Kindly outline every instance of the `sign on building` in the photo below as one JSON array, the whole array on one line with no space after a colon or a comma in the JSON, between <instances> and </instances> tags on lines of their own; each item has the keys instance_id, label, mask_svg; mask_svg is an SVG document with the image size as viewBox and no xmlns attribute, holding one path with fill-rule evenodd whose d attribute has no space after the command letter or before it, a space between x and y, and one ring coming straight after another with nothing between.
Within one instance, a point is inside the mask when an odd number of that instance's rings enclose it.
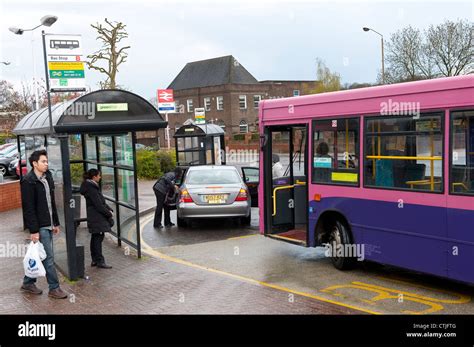
<instances>
[{"instance_id":1,"label":"sign on building","mask_svg":"<svg viewBox=\"0 0 474 347\"><path fill-rule=\"evenodd\" d=\"M48 74L50 87L50 91L55 92L86 91L84 65L82 51L82 39L80 35L59 35L45 34L45 40L48 69Z\"/></svg>"},{"instance_id":2,"label":"sign on building","mask_svg":"<svg viewBox=\"0 0 474 347\"><path fill-rule=\"evenodd\" d=\"M158 89L157 93L158 105L158 111L160 112L171 113L175 113L176 109L174 99L173 90L171 89Z\"/></svg>"},{"instance_id":3,"label":"sign on building","mask_svg":"<svg viewBox=\"0 0 474 347\"><path fill-rule=\"evenodd\" d=\"M205 117L205 108L195 108L195 124L206 124Z\"/></svg>"}]
</instances>

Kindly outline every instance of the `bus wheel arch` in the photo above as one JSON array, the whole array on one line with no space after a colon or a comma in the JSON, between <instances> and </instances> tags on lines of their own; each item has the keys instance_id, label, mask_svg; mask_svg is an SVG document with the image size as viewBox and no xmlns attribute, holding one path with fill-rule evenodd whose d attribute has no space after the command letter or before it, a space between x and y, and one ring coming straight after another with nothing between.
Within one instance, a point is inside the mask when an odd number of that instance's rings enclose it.
<instances>
[{"instance_id":1,"label":"bus wheel arch","mask_svg":"<svg viewBox=\"0 0 474 347\"><path fill-rule=\"evenodd\" d=\"M330 210L322 213L318 220L315 230L316 244L319 245L328 244L333 248L328 248L333 251L336 250L334 246L342 246L352 244L354 239L347 219L341 212ZM356 262L356 258L343 256L342 257L336 256L331 256L331 260L334 266L340 270L346 270L354 268Z\"/></svg>"}]
</instances>

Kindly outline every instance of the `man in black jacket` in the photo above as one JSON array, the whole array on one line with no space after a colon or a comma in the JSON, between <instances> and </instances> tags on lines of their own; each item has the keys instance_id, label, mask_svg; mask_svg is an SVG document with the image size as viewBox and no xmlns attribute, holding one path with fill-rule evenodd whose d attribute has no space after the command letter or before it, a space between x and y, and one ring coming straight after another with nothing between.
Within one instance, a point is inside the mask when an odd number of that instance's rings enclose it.
<instances>
[{"instance_id":1,"label":"man in black jacket","mask_svg":"<svg viewBox=\"0 0 474 347\"><path fill-rule=\"evenodd\" d=\"M171 194L175 188L176 180L181 178L182 168L176 167L174 171L166 173L154 184L153 189L156 197L156 201L157 205L155 210L154 225L155 228L161 228L163 227L161 223L162 217L162 211L164 206L165 214L164 212L165 226L170 227L174 225L171 221L170 216L170 209L164 205L167 193Z\"/></svg>"},{"instance_id":2,"label":"man in black jacket","mask_svg":"<svg viewBox=\"0 0 474 347\"><path fill-rule=\"evenodd\" d=\"M47 152L44 150L33 151L29 159L30 164L33 169L24 177L21 183L22 206L23 210L23 217L25 228L29 230L31 239L34 243L39 241L43 244L47 257L42 261L46 271L46 277L49 287L49 292L48 296L57 299L64 299L68 296L60 287L57 273L54 265L53 242L53 235L60 233L59 221L55 202L54 191L54 182L51 174L48 170L48 163ZM38 289L35 284L37 279L25 276L21 288L23 291L35 294L42 294L42 290Z\"/></svg>"}]
</instances>

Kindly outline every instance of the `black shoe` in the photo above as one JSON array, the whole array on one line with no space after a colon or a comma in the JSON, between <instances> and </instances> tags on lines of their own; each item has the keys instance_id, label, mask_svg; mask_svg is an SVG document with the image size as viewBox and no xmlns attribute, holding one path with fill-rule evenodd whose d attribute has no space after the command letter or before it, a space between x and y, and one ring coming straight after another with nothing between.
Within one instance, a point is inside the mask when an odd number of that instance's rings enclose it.
<instances>
[{"instance_id":1,"label":"black shoe","mask_svg":"<svg viewBox=\"0 0 474 347\"><path fill-rule=\"evenodd\" d=\"M174 226L176 225L173 223L168 223L170 224L167 224L164 226L168 228Z\"/></svg>"},{"instance_id":2,"label":"black shoe","mask_svg":"<svg viewBox=\"0 0 474 347\"><path fill-rule=\"evenodd\" d=\"M97 267L100 268L106 269L110 269L113 267L104 263L101 264L97 264Z\"/></svg>"},{"instance_id":3,"label":"black shoe","mask_svg":"<svg viewBox=\"0 0 474 347\"><path fill-rule=\"evenodd\" d=\"M97 266L97 263L95 262L91 262L91 267L93 267Z\"/></svg>"},{"instance_id":4,"label":"black shoe","mask_svg":"<svg viewBox=\"0 0 474 347\"><path fill-rule=\"evenodd\" d=\"M161 229L164 227L162 225L156 226L155 224L154 227L156 229Z\"/></svg>"}]
</instances>

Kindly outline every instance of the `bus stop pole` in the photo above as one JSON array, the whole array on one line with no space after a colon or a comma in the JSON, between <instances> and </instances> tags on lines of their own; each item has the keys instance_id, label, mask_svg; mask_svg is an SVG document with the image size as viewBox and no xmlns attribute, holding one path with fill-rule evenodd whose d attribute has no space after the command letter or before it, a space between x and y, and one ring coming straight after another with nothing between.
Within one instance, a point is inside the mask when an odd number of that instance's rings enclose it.
<instances>
[{"instance_id":1,"label":"bus stop pole","mask_svg":"<svg viewBox=\"0 0 474 347\"><path fill-rule=\"evenodd\" d=\"M165 112L165 117L167 124L166 133L167 143L167 147L169 151L170 149L170 136L169 129L168 116L168 112Z\"/></svg>"},{"instance_id":2,"label":"bus stop pole","mask_svg":"<svg viewBox=\"0 0 474 347\"><path fill-rule=\"evenodd\" d=\"M48 108L49 124L50 130L50 134L53 134L53 124L52 119L51 102L50 87L49 82L48 69L47 52L46 54L45 33L43 29L42 33L43 53L44 57L45 71L45 75L47 94Z\"/></svg>"}]
</instances>

